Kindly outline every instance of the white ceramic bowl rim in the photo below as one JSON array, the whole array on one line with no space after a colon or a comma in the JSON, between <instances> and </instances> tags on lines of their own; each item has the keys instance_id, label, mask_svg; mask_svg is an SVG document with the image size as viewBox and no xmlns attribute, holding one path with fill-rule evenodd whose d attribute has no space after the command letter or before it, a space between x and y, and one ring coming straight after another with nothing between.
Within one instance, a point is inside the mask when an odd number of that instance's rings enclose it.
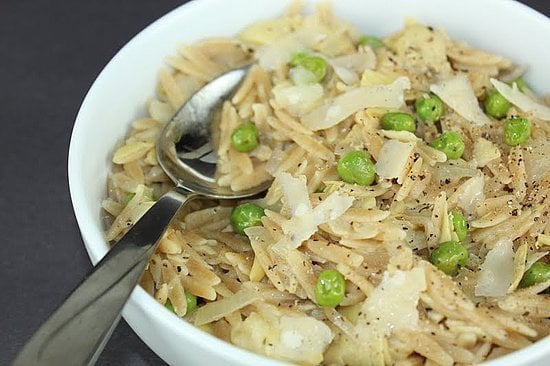
<instances>
[{"instance_id":1,"label":"white ceramic bowl rim","mask_svg":"<svg viewBox=\"0 0 550 366\"><path fill-rule=\"evenodd\" d=\"M155 40L157 34L165 34L179 22L200 22L204 14L213 9L227 9L227 0L202 0L190 2L174 10L153 23L128 42L105 67L94 82L84 100L76 119L69 148L68 171L70 192L76 218L91 261L95 264L104 256L108 249L100 219L100 201L94 198L105 197L106 167L110 166L109 160L115 145L112 141L96 148L97 141L88 141L93 131L91 125L97 117L97 110L106 110L106 94L110 94L118 75L128 78L126 65ZM151 325L157 322L156 331L162 333L163 329L184 338L199 349L226 360L232 364L249 364L278 365L282 363L243 350L208 334L181 320L161 305L139 286L133 293L124 312L125 318L145 342L156 352L168 362L176 364L177 360L166 352L154 337L162 336L157 333L151 334L152 329L140 325L144 318L148 318ZM434 0L421 0L407 3L407 0L395 0L389 4L376 6L387 9L398 8L402 23L403 15L416 14L410 3L414 3L426 12L417 18L421 21L431 21L437 26L441 17L441 6L446 7L451 17L440 22L452 37L461 34L462 20L456 13L475 15L467 11L468 7L498 8L499 14L520 16L523 25L529 24L530 29L520 34L539 32L550 36L550 22L547 17L517 2L508 0L487 0L480 2L469 0L457 2ZM240 16L235 20L227 19L225 24L210 24L213 28L209 35L225 35L230 28L234 33L250 22L263 18L269 18L280 14L287 7L289 0L262 3L262 9L250 9L252 4L257 5L253 0L235 0L231 3L238 9L246 9L249 14ZM486 364L491 366L525 364L550 356L550 339L546 338L524 349ZM344 19L355 18L360 2L366 7L367 1L333 0L337 15ZM541 60L526 78L536 88L550 84ZM176 51L174 43L163 46L164 53L147 64L148 82L155 78L163 57ZM396 30L395 24L388 25L383 16L377 21L371 21L365 31L387 34ZM126 134L130 118L116 119L116 112L106 112L108 118L120 121L120 127L114 128L117 140ZM144 108L136 107L136 103L141 103L145 100L138 92L137 97L130 92L126 104L133 105L131 113L134 117L144 114ZM481 48L494 49L518 61L514 50L493 48L490 40L470 42ZM198 40L203 32L189 29L192 40ZM498 25L499 19L485 19L488 28ZM518 62L528 64L530 57L528 53ZM99 154L90 158L88 152L96 150ZM151 88L147 91L151 96L155 90ZM118 98L113 96L113 103Z\"/></svg>"}]
</instances>

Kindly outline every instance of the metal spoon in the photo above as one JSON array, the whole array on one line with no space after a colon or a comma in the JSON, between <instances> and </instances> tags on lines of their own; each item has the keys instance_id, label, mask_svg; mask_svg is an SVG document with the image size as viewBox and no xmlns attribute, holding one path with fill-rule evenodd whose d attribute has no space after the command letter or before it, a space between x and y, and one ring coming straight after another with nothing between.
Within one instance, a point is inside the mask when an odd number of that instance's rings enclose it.
<instances>
[{"instance_id":1,"label":"metal spoon","mask_svg":"<svg viewBox=\"0 0 550 366\"><path fill-rule=\"evenodd\" d=\"M161 197L154 205L101 260L83 282L75 289L61 306L36 332L13 361L14 366L93 365L117 324L123 307L139 280L162 235L175 215L184 204L198 197L221 199L236 199L252 196L265 190L270 182L244 191L234 192L228 188L217 186L215 179L215 160L211 142L211 122L217 108L237 87L249 68L245 66L222 75L203 87L181 108L164 128L157 142L157 155L160 165L177 186Z\"/></svg>"}]
</instances>

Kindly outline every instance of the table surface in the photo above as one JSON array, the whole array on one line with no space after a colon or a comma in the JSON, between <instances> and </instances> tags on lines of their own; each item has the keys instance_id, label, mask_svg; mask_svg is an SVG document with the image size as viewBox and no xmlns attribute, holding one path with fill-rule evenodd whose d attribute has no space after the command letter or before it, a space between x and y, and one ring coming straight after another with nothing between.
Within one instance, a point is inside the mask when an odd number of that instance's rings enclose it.
<instances>
[{"instance_id":1,"label":"table surface","mask_svg":"<svg viewBox=\"0 0 550 366\"><path fill-rule=\"evenodd\" d=\"M157 18L186 1L179 0L88 1L0 0L0 119L5 129L1 132L0 157L0 230L4 238L0 246L0 315L0 365L8 364L22 345L63 300L91 268L72 210L67 183L67 157L70 135L75 116L88 88L106 63L130 38ZM121 321L98 361L98 365L166 365L133 332L125 322ZM550 3L545 0L524 0L523 2L547 15L550 14Z\"/></svg>"}]
</instances>

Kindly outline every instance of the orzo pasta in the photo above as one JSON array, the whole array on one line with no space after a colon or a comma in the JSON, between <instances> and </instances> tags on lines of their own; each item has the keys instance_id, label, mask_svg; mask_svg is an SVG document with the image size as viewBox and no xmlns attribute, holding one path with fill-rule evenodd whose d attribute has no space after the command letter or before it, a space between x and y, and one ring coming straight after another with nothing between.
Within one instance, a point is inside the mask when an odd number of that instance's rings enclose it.
<instances>
[{"instance_id":1,"label":"orzo pasta","mask_svg":"<svg viewBox=\"0 0 550 366\"><path fill-rule=\"evenodd\" d=\"M104 208L110 218L106 238L114 243L172 184L157 163L154 144L161 127L196 90L221 73L251 61L253 65L233 98L224 102L216 132L219 184L240 190L274 179L264 198L253 200L255 222L236 227L234 222L248 216L223 202L193 201L164 236L142 279L142 287L181 317L220 338L251 351L299 364L354 365L469 365L508 354L550 334L548 195L550 188L548 101L534 93L520 77L524 70L506 58L449 38L445 31L408 20L401 31L381 39L361 33L358 29L334 17L328 5L319 5L313 14L303 15L296 4L281 18L252 24L233 39L208 39L192 45L182 45L160 73L156 96L147 102L149 115L133 122L129 135L115 153ZM235 130L247 123L240 137Z\"/></svg>"}]
</instances>

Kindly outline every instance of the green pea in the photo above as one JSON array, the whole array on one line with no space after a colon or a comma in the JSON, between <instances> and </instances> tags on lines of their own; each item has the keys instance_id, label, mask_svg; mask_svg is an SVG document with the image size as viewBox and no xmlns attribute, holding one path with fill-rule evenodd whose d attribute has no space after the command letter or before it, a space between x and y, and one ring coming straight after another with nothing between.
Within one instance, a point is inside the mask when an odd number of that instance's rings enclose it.
<instances>
[{"instance_id":1,"label":"green pea","mask_svg":"<svg viewBox=\"0 0 550 366\"><path fill-rule=\"evenodd\" d=\"M461 157L463 153L465 148L465 144L463 138L459 133L452 131L448 131L443 133L438 137L431 142L430 146L440 151L444 152L448 159L457 159Z\"/></svg>"},{"instance_id":2,"label":"green pea","mask_svg":"<svg viewBox=\"0 0 550 366\"><path fill-rule=\"evenodd\" d=\"M460 242L462 242L466 239L468 227L468 224L466 220L462 214L458 212L453 210L454 211L450 211L451 218L453 225L454 230Z\"/></svg>"},{"instance_id":3,"label":"green pea","mask_svg":"<svg viewBox=\"0 0 550 366\"><path fill-rule=\"evenodd\" d=\"M380 120L380 124L383 130L387 130L404 131L408 131L414 133L416 129L416 122L413 116L407 113L399 112L390 112L383 115Z\"/></svg>"},{"instance_id":4,"label":"green pea","mask_svg":"<svg viewBox=\"0 0 550 366\"><path fill-rule=\"evenodd\" d=\"M529 287L536 284L550 280L550 264L545 263L540 261L533 264L524 274L518 286L521 288Z\"/></svg>"},{"instance_id":5,"label":"green pea","mask_svg":"<svg viewBox=\"0 0 550 366\"><path fill-rule=\"evenodd\" d=\"M186 313L188 314L197 308L197 296L187 291L185 293L187 306L187 310Z\"/></svg>"},{"instance_id":6,"label":"green pea","mask_svg":"<svg viewBox=\"0 0 550 366\"><path fill-rule=\"evenodd\" d=\"M135 194L136 193L130 192L132 193L128 193L124 198L122 204L125 206L134 198Z\"/></svg>"},{"instance_id":7,"label":"green pea","mask_svg":"<svg viewBox=\"0 0 550 366\"><path fill-rule=\"evenodd\" d=\"M321 306L331 307L335 307L341 303L345 296L345 280L341 273L333 269L322 270L317 279L315 290L316 303Z\"/></svg>"},{"instance_id":8,"label":"green pea","mask_svg":"<svg viewBox=\"0 0 550 366\"><path fill-rule=\"evenodd\" d=\"M499 119L505 117L512 105L504 96L497 91L498 90L492 89L494 90L489 91L485 99L484 104L485 112L489 115L495 118Z\"/></svg>"},{"instance_id":9,"label":"green pea","mask_svg":"<svg viewBox=\"0 0 550 366\"><path fill-rule=\"evenodd\" d=\"M231 136L232 145L237 151L242 152L249 152L256 148L258 144L258 131L255 125L251 122L247 122L240 125L234 130Z\"/></svg>"},{"instance_id":10,"label":"green pea","mask_svg":"<svg viewBox=\"0 0 550 366\"><path fill-rule=\"evenodd\" d=\"M245 203L234 207L231 213L230 219L234 232L241 234L244 234L244 229L255 226L262 226L261 218L265 215L264 209L256 204L250 203Z\"/></svg>"},{"instance_id":11,"label":"green pea","mask_svg":"<svg viewBox=\"0 0 550 366\"><path fill-rule=\"evenodd\" d=\"M358 43L359 45L364 46L368 46L372 48L374 50L379 48L384 47L384 43L380 38L370 35L364 35L359 38Z\"/></svg>"},{"instance_id":12,"label":"green pea","mask_svg":"<svg viewBox=\"0 0 550 366\"><path fill-rule=\"evenodd\" d=\"M197 306L197 297L193 294L186 292L185 294L186 298L187 308L187 313L189 313L194 310ZM175 313L175 310L172 303L171 303L170 299L167 299L165 306L166 308Z\"/></svg>"},{"instance_id":13,"label":"green pea","mask_svg":"<svg viewBox=\"0 0 550 366\"><path fill-rule=\"evenodd\" d=\"M290 66L293 67L299 66L303 60L311 56L309 53L305 52L297 52L292 54L290 62Z\"/></svg>"},{"instance_id":14,"label":"green pea","mask_svg":"<svg viewBox=\"0 0 550 366\"><path fill-rule=\"evenodd\" d=\"M458 269L466 265L469 255L467 249L460 243L456 241L448 241L442 243L431 253L430 260L438 269L451 276L454 276L458 274Z\"/></svg>"},{"instance_id":15,"label":"green pea","mask_svg":"<svg viewBox=\"0 0 550 366\"><path fill-rule=\"evenodd\" d=\"M327 62L321 57L302 52L298 52L293 55L289 64L293 67L302 67L310 72L313 76L310 82L313 83L317 83L322 81L326 75L327 71Z\"/></svg>"},{"instance_id":16,"label":"green pea","mask_svg":"<svg viewBox=\"0 0 550 366\"><path fill-rule=\"evenodd\" d=\"M357 184L367 186L371 185L374 182L376 171L375 167L367 153L363 151L350 151L341 157L337 165L337 171L342 180L348 183Z\"/></svg>"},{"instance_id":17,"label":"green pea","mask_svg":"<svg viewBox=\"0 0 550 366\"><path fill-rule=\"evenodd\" d=\"M531 123L528 119L517 117L512 117L504 122L503 127L503 142L510 146L516 146L528 140L530 136L531 130Z\"/></svg>"},{"instance_id":18,"label":"green pea","mask_svg":"<svg viewBox=\"0 0 550 366\"><path fill-rule=\"evenodd\" d=\"M420 120L428 123L432 123L436 122L440 120L444 113L444 105L442 101L439 97L431 93L429 97L421 97L416 100L415 105L416 112Z\"/></svg>"}]
</instances>

